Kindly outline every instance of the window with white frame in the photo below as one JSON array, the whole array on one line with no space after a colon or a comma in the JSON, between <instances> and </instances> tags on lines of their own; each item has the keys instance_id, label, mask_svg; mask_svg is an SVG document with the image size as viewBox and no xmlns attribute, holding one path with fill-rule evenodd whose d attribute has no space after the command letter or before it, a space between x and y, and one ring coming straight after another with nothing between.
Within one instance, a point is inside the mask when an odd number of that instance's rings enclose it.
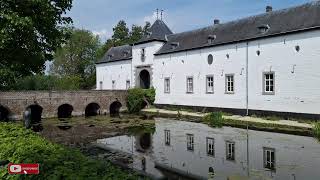
<instances>
[{"instance_id":1,"label":"window with white frame","mask_svg":"<svg viewBox=\"0 0 320 180\"><path fill-rule=\"evenodd\" d=\"M186 85L187 89L187 93L193 93L193 77L187 77L187 84Z\"/></svg>"},{"instance_id":2,"label":"window with white frame","mask_svg":"<svg viewBox=\"0 0 320 180\"><path fill-rule=\"evenodd\" d=\"M275 170L275 149L273 148L268 148L264 147L263 150L264 168L266 168L271 170Z\"/></svg>"},{"instance_id":3,"label":"window with white frame","mask_svg":"<svg viewBox=\"0 0 320 180\"><path fill-rule=\"evenodd\" d=\"M235 142L227 141L226 142L226 159L229 160L234 161L235 159Z\"/></svg>"},{"instance_id":4,"label":"window with white frame","mask_svg":"<svg viewBox=\"0 0 320 180\"><path fill-rule=\"evenodd\" d=\"M170 78L165 78L164 81L164 92L166 93L170 93Z\"/></svg>"},{"instance_id":5,"label":"window with white frame","mask_svg":"<svg viewBox=\"0 0 320 180\"><path fill-rule=\"evenodd\" d=\"M263 74L263 94L269 94L273 95L275 91L273 90L275 90L275 86L274 84L275 80L275 76L274 72L266 72L264 73Z\"/></svg>"},{"instance_id":6,"label":"window with white frame","mask_svg":"<svg viewBox=\"0 0 320 180\"><path fill-rule=\"evenodd\" d=\"M166 130L164 131L165 133L165 145L170 146L170 141L171 139L170 134L170 130Z\"/></svg>"},{"instance_id":7,"label":"window with white frame","mask_svg":"<svg viewBox=\"0 0 320 180\"><path fill-rule=\"evenodd\" d=\"M116 87L116 81L114 80L112 80L112 89L115 89Z\"/></svg>"},{"instance_id":8,"label":"window with white frame","mask_svg":"<svg viewBox=\"0 0 320 180\"><path fill-rule=\"evenodd\" d=\"M226 81L225 79L226 86L225 84L225 92L228 94L233 94L234 92L234 75L232 74L226 74L225 77Z\"/></svg>"},{"instance_id":9,"label":"window with white frame","mask_svg":"<svg viewBox=\"0 0 320 180\"><path fill-rule=\"evenodd\" d=\"M187 134L187 150L192 151L194 151L194 135L192 134Z\"/></svg>"},{"instance_id":10,"label":"window with white frame","mask_svg":"<svg viewBox=\"0 0 320 180\"><path fill-rule=\"evenodd\" d=\"M214 145L214 138L208 138L206 139L207 151L207 155L212 156L216 155L215 154Z\"/></svg>"},{"instance_id":11,"label":"window with white frame","mask_svg":"<svg viewBox=\"0 0 320 180\"><path fill-rule=\"evenodd\" d=\"M214 76L212 75L208 75L206 78L206 92L209 93L213 93L214 91Z\"/></svg>"},{"instance_id":12,"label":"window with white frame","mask_svg":"<svg viewBox=\"0 0 320 180\"><path fill-rule=\"evenodd\" d=\"M127 80L126 83L126 89L129 89L130 87L130 80Z\"/></svg>"}]
</instances>

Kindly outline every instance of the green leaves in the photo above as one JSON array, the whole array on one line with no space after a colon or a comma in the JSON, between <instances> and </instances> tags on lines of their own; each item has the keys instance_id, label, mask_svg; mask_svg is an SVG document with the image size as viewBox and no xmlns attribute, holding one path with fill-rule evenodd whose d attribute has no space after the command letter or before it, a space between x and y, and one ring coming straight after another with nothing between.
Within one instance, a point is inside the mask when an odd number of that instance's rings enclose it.
<instances>
[{"instance_id":1,"label":"green leaves","mask_svg":"<svg viewBox=\"0 0 320 180\"><path fill-rule=\"evenodd\" d=\"M69 180L78 179L111 179L109 180L118 179L120 180L125 179L138 179L138 177L133 174L123 171L107 162L104 162L90 159L84 156L80 151L71 149L49 142L30 130L26 130L21 126L11 123L0 123L0 160L8 160L14 163L40 163L40 175L27 175L29 176L19 175L14 176L8 174L6 168L0 168L0 179L55 179L71 179Z\"/></svg>"},{"instance_id":2,"label":"green leaves","mask_svg":"<svg viewBox=\"0 0 320 180\"><path fill-rule=\"evenodd\" d=\"M134 88L128 90L128 94L127 105L129 113L135 113L140 112L140 110L144 108L147 104L147 102L151 104L153 104L155 100L155 90L154 88L148 89Z\"/></svg>"},{"instance_id":3,"label":"green leaves","mask_svg":"<svg viewBox=\"0 0 320 180\"><path fill-rule=\"evenodd\" d=\"M72 0L26 0L22 1L12 0L0 0L0 52L1 62L4 67L15 74L19 77L41 72L44 67L44 62L53 58L52 53L67 39L67 34L61 26L69 25L72 21L71 18L63 16L72 6ZM7 81L0 80L0 85L5 86L0 88L3 89L7 88Z\"/></svg>"},{"instance_id":4,"label":"green leaves","mask_svg":"<svg viewBox=\"0 0 320 180\"><path fill-rule=\"evenodd\" d=\"M203 121L209 124L210 126L215 127L222 127L224 122L223 113L221 112L212 112L207 115L203 117Z\"/></svg>"}]
</instances>

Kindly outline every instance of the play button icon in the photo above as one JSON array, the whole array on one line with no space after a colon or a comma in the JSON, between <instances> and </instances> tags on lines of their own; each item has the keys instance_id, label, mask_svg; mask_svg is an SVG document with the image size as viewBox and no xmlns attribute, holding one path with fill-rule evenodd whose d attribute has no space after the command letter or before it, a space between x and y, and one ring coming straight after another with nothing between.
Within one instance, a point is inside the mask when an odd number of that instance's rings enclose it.
<instances>
[{"instance_id":1,"label":"play button icon","mask_svg":"<svg viewBox=\"0 0 320 180\"><path fill-rule=\"evenodd\" d=\"M10 171L10 172L15 173L20 173L22 171L22 167L19 165L12 165L9 167Z\"/></svg>"}]
</instances>

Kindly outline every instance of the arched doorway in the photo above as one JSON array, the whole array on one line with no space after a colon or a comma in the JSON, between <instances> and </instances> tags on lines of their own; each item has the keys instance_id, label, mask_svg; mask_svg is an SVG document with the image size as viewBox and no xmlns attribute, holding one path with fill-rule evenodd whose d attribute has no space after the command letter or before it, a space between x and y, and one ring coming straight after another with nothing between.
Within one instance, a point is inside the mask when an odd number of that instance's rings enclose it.
<instances>
[{"instance_id":1,"label":"arched doorway","mask_svg":"<svg viewBox=\"0 0 320 180\"><path fill-rule=\"evenodd\" d=\"M33 130L37 132L42 131L43 128L41 123L42 117L43 108L39 105L38 104L34 104L27 107L25 112L24 113L24 117L25 127L27 128L31 128L31 126Z\"/></svg>"},{"instance_id":2,"label":"arched doorway","mask_svg":"<svg viewBox=\"0 0 320 180\"><path fill-rule=\"evenodd\" d=\"M147 152L152 150L152 134L150 133L141 133L143 134L138 134L140 135L135 136L136 140L135 145L136 150L140 152Z\"/></svg>"},{"instance_id":3,"label":"arched doorway","mask_svg":"<svg viewBox=\"0 0 320 180\"><path fill-rule=\"evenodd\" d=\"M72 116L73 106L72 106L69 104L62 104L64 105L60 105L58 108L58 118L71 118Z\"/></svg>"},{"instance_id":4,"label":"arched doorway","mask_svg":"<svg viewBox=\"0 0 320 180\"><path fill-rule=\"evenodd\" d=\"M9 120L9 116L10 112L7 108L1 105L0 106L0 121L5 121L5 122Z\"/></svg>"},{"instance_id":5,"label":"arched doorway","mask_svg":"<svg viewBox=\"0 0 320 180\"><path fill-rule=\"evenodd\" d=\"M91 103L89 104L88 104L85 110L85 116L88 117L93 116L97 116L99 113L100 108L99 104L95 103Z\"/></svg>"},{"instance_id":6,"label":"arched doorway","mask_svg":"<svg viewBox=\"0 0 320 180\"><path fill-rule=\"evenodd\" d=\"M140 88L147 89L151 88L150 87L150 73L146 70L142 70L139 75L140 81Z\"/></svg>"},{"instance_id":7,"label":"arched doorway","mask_svg":"<svg viewBox=\"0 0 320 180\"><path fill-rule=\"evenodd\" d=\"M109 108L110 116L113 117L119 117L120 115L120 109L122 106L122 105L119 101L115 101L112 103L111 104Z\"/></svg>"}]
</instances>

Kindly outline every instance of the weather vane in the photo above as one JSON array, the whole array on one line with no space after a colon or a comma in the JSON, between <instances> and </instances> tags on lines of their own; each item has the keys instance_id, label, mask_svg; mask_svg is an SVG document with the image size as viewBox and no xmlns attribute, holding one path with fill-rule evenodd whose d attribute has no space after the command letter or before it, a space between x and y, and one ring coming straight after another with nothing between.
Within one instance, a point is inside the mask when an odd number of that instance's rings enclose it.
<instances>
[{"instance_id":1,"label":"weather vane","mask_svg":"<svg viewBox=\"0 0 320 180\"><path fill-rule=\"evenodd\" d=\"M161 21L163 18L163 11L165 10L161 10Z\"/></svg>"},{"instance_id":2,"label":"weather vane","mask_svg":"<svg viewBox=\"0 0 320 180\"><path fill-rule=\"evenodd\" d=\"M159 17L158 18L159 14L159 9L157 7L156 11L157 17L157 21Z\"/></svg>"}]
</instances>

